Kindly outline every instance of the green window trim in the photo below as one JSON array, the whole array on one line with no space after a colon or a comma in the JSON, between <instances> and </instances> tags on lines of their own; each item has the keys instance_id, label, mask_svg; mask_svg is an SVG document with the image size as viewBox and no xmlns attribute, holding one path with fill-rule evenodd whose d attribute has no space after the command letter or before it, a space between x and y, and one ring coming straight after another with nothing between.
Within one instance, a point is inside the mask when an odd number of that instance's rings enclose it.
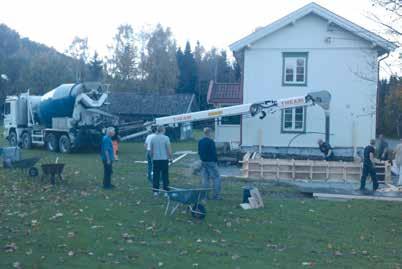
<instances>
[{"instance_id":1,"label":"green window trim","mask_svg":"<svg viewBox=\"0 0 402 269\"><path fill-rule=\"evenodd\" d=\"M281 133L306 133L306 126L307 124L306 119L307 111L307 107L303 107L303 128L299 130L289 130L284 128L285 108L284 110L283 108L281 111ZM295 110L297 108L292 108L292 110Z\"/></svg>"},{"instance_id":2,"label":"green window trim","mask_svg":"<svg viewBox=\"0 0 402 269\"><path fill-rule=\"evenodd\" d=\"M307 86L308 72L308 52L282 52L282 86L294 86L298 87L302 86ZM304 82L302 83L290 82L286 82L285 79L286 74L285 73L285 62L286 58L305 58L305 63L304 78ZM292 71L296 73L296 70ZM295 77L297 76L296 74Z\"/></svg>"}]
</instances>

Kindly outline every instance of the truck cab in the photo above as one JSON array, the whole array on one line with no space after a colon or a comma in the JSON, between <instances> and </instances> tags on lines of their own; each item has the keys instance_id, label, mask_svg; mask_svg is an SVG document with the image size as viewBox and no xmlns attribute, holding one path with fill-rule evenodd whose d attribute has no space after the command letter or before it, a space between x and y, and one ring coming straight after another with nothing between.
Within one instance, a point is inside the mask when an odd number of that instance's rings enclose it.
<instances>
[{"instance_id":1,"label":"truck cab","mask_svg":"<svg viewBox=\"0 0 402 269\"><path fill-rule=\"evenodd\" d=\"M4 136L9 142L11 146L17 146L18 142L17 125L17 103L18 97L16 96L10 96L6 98L4 105Z\"/></svg>"}]
</instances>

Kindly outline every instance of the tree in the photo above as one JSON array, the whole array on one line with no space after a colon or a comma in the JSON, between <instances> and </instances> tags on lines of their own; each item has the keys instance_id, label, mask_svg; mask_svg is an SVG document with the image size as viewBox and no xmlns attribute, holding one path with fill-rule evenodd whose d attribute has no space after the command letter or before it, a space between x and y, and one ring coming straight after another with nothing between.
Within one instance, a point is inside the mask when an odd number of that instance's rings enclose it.
<instances>
[{"instance_id":1,"label":"tree","mask_svg":"<svg viewBox=\"0 0 402 269\"><path fill-rule=\"evenodd\" d=\"M189 93L195 93L197 81L198 74L197 73L197 65L192 52L190 43L187 41L185 49L184 54L182 52L180 47L176 55L179 69L179 80L177 88L178 92Z\"/></svg>"},{"instance_id":2,"label":"tree","mask_svg":"<svg viewBox=\"0 0 402 269\"><path fill-rule=\"evenodd\" d=\"M369 18L375 22L381 28L377 30L379 33L384 35L399 47L401 47L402 43L402 0L371 0L373 7L377 8L374 12L369 13ZM391 75L395 75L397 69L401 69L401 62L402 54L400 50L396 50L396 53L391 53L390 57L383 62L381 67L383 71L384 71Z\"/></svg>"},{"instance_id":3,"label":"tree","mask_svg":"<svg viewBox=\"0 0 402 269\"><path fill-rule=\"evenodd\" d=\"M49 90L63 83L73 82L75 79L75 71L78 60L58 52L54 49L32 41L27 38L21 38L17 32L11 29L4 24L0 24L0 75L5 74L7 79L0 79L0 107L3 103L5 96L21 93L29 89L31 93L39 95L43 94Z\"/></svg>"},{"instance_id":4,"label":"tree","mask_svg":"<svg viewBox=\"0 0 402 269\"><path fill-rule=\"evenodd\" d=\"M96 50L91 60L89 62L89 76L90 80L95 81L101 81L103 78L103 68L104 64L102 60L100 59L98 54Z\"/></svg>"},{"instance_id":5,"label":"tree","mask_svg":"<svg viewBox=\"0 0 402 269\"><path fill-rule=\"evenodd\" d=\"M88 42L88 38L81 38L77 36L76 36L71 43L66 51L66 54L77 60L75 67L76 77L76 81L81 81L85 80L86 74L86 64L88 61L89 55Z\"/></svg>"},{"instance_id":6,"label":"tree","mask_svg":"<svg viewBox=\"0 0 402 269\"><path fill-rule=\"evenodd\" d=\"M117 81L120 87L129 88L134 82L138 75L138 67L137 69L138 61L137 48L135 44L134 30L131 25L125 24L127 25L121 25L118 27L116 35L114 37L114 44L109 48L112 50L112 54L108 61L108 71L112 78Z\"/></svg>"},{"instance_id":7,"label":"tree","mask_svg":"<svg viewBox=\"0 0 402 269\"><path fill-rule=\"evenodd\" d=\"M176 58L176 42L173 37L170 28L164 29L159 23L150 34L146 47L146 55L144 55L144 64L143 62L145 76L144 83L145 88L152 90L164 91L163 90L175 89L177 85L178 70Z\"/></svg>"},{"instance_id":8,"label":"tree","mask_svg":"<svg viewBox=\"0 0 402 269\"><path fill-rule=\"evenodd\" d=\"M201 45L199 41L198 40L194 49L194 58L197 65L198 66L200 65L203 59L205 52L205 48Z\"/></svg>"},{"instance_id":9,"label":"tree","mask_svg":"<svg viewBox=\"0 0 402 269\"><path fill-rule=\"evenodd\" d=\"M385 98L385 100L384 119L385 134L391 137L401 137L402 133L402 79L395 77L391 77L389 84L388 94Z\"/></svg>"},{"instance_id":10,"label":"tree","mask_svg":"<svg viewBox=\"0 0 402 269\"><path fill-rule=\"evenodd\" d=\"M376 22L382 26L388 36L393 37L393 41L401 45L402 27L401 21L402 19L402 2L399 0L372 0L373 6L381 8L385 15L380 17L380 15L371 14L372 19Z\"/></svg>"}]
</instances>

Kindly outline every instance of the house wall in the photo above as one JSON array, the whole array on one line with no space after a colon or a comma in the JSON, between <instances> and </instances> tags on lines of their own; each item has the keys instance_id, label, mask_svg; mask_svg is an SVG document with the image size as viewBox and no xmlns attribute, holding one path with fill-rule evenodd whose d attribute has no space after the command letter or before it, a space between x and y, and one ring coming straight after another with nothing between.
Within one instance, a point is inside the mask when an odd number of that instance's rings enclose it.
<instances>
[{"instance_id":1,"label":"house wall","mask_svg":"<svg viewBox=\"0 0 402 269\"><path fill-rule=\"evenodd\" d=\"M218 123L218 119L215 122L215 141L218 143L231 142L240 143L240 125L222 125Z\"/></svg>"},{"instance_id":2,"label":"house wall","mask_svg":"<svg viewBox=\"0 0 402 269\"><path fill-rule=\"evenodd\" d=\"M340 148L362 147L368 144L370 138L374 138L375 126L375 113L377 78L377 53L370 43L352 34L332 25L328 26L328 22L320 17L311 14L280 30L252 44L245 50L244 75L244 103L248 103L268 99L273 99L304 95L311 91L328 90L332 96L330 118L331 122L330 133L331 146ZM274 147L309 147L316 148L316 142L318 138L324 138L324 134L313 134L308 132L325 132L325 119L323 110L317 106L307 108L306 125L306 133L299 136L289 145L290 141L298 134L290 133L281 133L281 111L277 112L272 115L267 115L266 119L251 118L243 120L242 133L242 145L246 148L258 145L260 140L265 148ZM307 73L307 86L282 86L283 52L308 52Z\"/></svg>"}]
</instances>

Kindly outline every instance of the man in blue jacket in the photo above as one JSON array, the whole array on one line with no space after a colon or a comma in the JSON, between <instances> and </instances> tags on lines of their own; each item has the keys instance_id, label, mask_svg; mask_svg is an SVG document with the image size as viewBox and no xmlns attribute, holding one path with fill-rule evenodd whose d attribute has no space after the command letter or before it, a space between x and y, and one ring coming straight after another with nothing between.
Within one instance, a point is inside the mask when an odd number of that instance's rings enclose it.
<instances>
[{"instance_id":1,"label":"man in blue jacket","mask_svg":"<svg viewBox=\"0 0 402 269\"><path fill-rule=\"evenodd\" d=\"M110 189L115 187L111 183L111 178L113 171L112 167L114 159L114 153L113 146L111 138L115 135L115 131L113 127L109 127L106 131L106 135L103 137L101 147L101 158L103 162L104 171L103 188L106 189Z\"/></svg>"},{"instance_id":2,"label":"man in blue jacket","mask_svg":"<svg viewBox=\"0 0 402 269\"><path fill-rule=\"evenodd\" d=\"M202 162L201 167L202 183L205 188L210 188L210 181L212 181L213 187L213 199L217 200L221 199L220 193L221 189L221 180L218 169L217 162L217 156L215 143L211 136L212 131L211 128L204 128L204 136L198 143L198 153Z\"/></svg>"}]
</instances>

